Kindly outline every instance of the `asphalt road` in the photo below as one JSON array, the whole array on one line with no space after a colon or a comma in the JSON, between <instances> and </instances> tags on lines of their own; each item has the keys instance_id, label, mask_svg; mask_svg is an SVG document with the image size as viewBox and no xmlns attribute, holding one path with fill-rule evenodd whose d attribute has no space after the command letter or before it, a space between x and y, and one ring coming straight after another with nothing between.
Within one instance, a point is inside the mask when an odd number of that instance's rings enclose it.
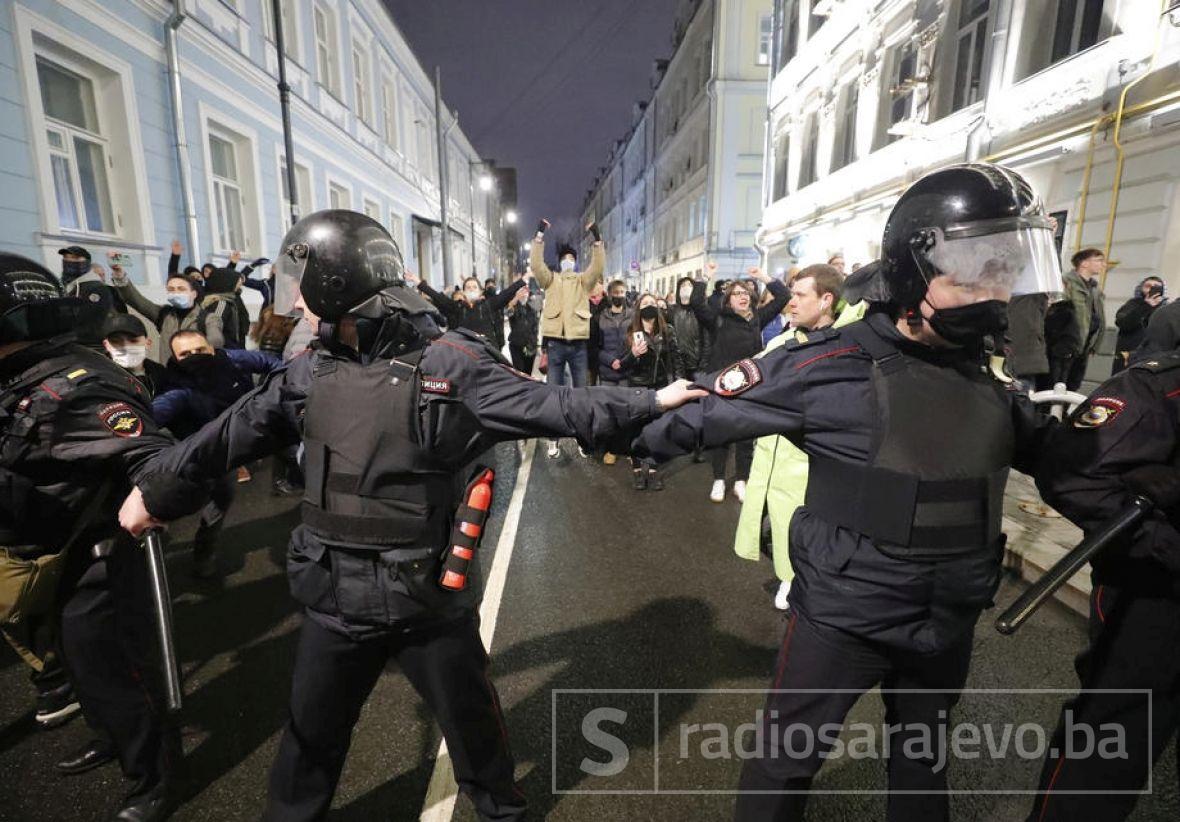
<instances>
[{"instance_id":1,"label":"asphalt road","mask_svg":"<svg viewBox=\"0 0 1180 822\"><path fill-rule=\"evenodd\" d=\"M721 820L729 818L741 759L733 732L760 708L783 624L768 594L769 564L740 561L731 552L738 503L710 504L708 467L685 461L670 466L664 492L634 492L625 460L610 468L575 456L547 460L540 445L532 466L490 655L519 772L536 818L604 822L608 820ZM222 579L204 583L188 576L190 523L175 528L169 554L186 697L183 721L186 754L185 801L176 820L256 820L264 803L266 779L284 717L299 617L288 595L282 566L286 536L297 519L294 502L270 497L266 469L239 495L221 544ZM32 691L21 663L6 648L0 651L0 820L102 820L110 817L126 787L115 764L71 779L57 776L52 764L88 739L81 720L52 731L37 731L32 720ZM415 693L393 665L380 680L361 716L331 817L335 820L417 820L434 766L439 733ZM1071 613L1052 605L1013 639L995 634L987 614L979 627L969 689L953 718L997 729L1029 723L1052 730L1062 693L999 694L990 689L1073 689L1072 658L1082 643L1084 624ZM1010 747L1008 756L950 763L950 785L970 792L951 797L954 820L1020 820L1027 813L1032 797L1009 792L1035 788L1040 758L1019 756ZM829 793L813 798L809 820L883 819L884 762L867 755L827 763L815 786ZM1141 799L1133 819L1143 822L1180 818L1174 745L1155 770L1152 794ZM521 460L517 445L497 448L498 475L493 517L480 557L487 570ZM849 722L880 723L883 713L877 694L860 700ZM608 735L592 746L581 731L588 716ZM589 775L594 762L623 762L613 775ZM1023 586L1007 580L997 597L1002 606ZM454 819L475 819L470 803L459 797Z\"/></svg>"}]
</instances>

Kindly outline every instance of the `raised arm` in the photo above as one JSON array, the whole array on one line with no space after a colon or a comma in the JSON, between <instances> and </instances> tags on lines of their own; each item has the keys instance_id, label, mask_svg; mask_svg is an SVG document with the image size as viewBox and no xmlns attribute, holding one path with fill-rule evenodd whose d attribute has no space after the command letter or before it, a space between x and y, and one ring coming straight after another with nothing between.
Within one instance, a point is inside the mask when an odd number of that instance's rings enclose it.
<instances>
[{"instance_id":1,"label":"raised arm","mask_svg":"<svg viewBox=\"0 0 1180 822\"><path fill-rule=\"evenodd\" d=\"M764 283L774 298L771 302L757 309L759 324L760 328L765 328L777 316L783 311L790 299L791 295L789 289L782 283L768 277Z\"/></svg>"},{"instance_id":2,"label":"raised arm","mask_svg":"<svg viewBox=\"0 0 1180 822\"><path fill-rule=\"evenodd\" d=\"M112 285L117 293L124 302L136 311L141 314L158 327L163 306L152 302L142 295L126 276L120 267L112 267L113 274Z\"/></svg>"},{"instance_id":3,"label":"raised arm","mask_svg":"<svg viewBox=\"0 0 1180 822\"><path fill-rule=\"evenodd\" d=\"M486 299L488 307L493 311L500 311L505 309L519 291L523 288L527 286L526 280L522 279L513 283L498 293Z\"/></svg>"},{"instance_id":4,"label":"raised arm","mask_svg":"<svg viewBox=\"0 0 1180 822\"><path fill-rule=\"evenodd\" d=\"M530 253L529 265L535 278L542 288L547 290L553 282L553 273L544 262L544 242L543 235L549 224L547 220L541 220L537 228L537 233L532 242Z\"/></svg>"},{"instance_id":5,"label":"raised arm","mask_svg":"<svg viewBox=\"0 0 1180 822\"><path fill-rule=\"evenodd\" d=\"M432 302L431 303L445 316L449 324L454 324L460 317L456 302L452 299L434 289L423 281L417 281L417 289Z\"/></svg>"}]
</instances>

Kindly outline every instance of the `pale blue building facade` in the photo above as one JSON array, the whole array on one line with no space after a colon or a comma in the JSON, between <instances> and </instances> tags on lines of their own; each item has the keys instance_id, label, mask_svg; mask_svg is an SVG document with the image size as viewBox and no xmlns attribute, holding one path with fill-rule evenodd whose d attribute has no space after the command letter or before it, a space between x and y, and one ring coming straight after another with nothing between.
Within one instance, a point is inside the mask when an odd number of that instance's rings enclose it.
<instances>
[{"instance_id":1,"label":"pale blue building facade","mask_svg":"<svg viewBox=\"0 0 1180 822\"><path fill-rule=\"evenodd\" d=\"M274 254L290 221L270 0L191 0L168 3L151 0L0 0L0 247L38 259L57 271L59 247L82 244L103 264L108 250L129 255L133 279L158 294L173 238L185 244L183 263L224 262L235 249L246 259ZM402 248L408 265L436 285L443 285L433 84L379 0L282 0L300 214L335 206L365 212L387 226ZM479 157L457 125L447 132L453 272L489 275L499 266L504 224L496 191L481 191ZM170 60L169 25L175 29L176 60ZM180 174L185 148L189 175ZM476 242L472 260L472 210Z\"/></svg>"}]
</instances>

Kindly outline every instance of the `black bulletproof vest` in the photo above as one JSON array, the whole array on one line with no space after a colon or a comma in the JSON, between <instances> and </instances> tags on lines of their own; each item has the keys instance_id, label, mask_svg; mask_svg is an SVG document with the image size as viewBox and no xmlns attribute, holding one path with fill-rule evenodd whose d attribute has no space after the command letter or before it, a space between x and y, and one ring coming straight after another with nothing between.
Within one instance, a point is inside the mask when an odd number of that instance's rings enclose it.
<instances>
[{"instance_id":1,"label":"black bulletproof vest","mask_svg":"<svg viewBox=\"0 0 1180 822\"><path fill-rule=\"evenodd\" d=\"M305 407L304 426L306 477L302 515L305 526L327 543L363 548L442 548L447 537L447 528L457 500L454 479L422 446L418 408L420 376L416 366L423 352L419 351L391 361L383 360L366 365L326 353L318 354Z\"/></svg>"},{"instance_id":2,"label":"black bulletproof vest","mask_svg":"<svg viewBox=\"0 0 1180 822\"><path fill-rule=\"evenodd\" d=\"M841 333L859 345L873 359L872 382L876 406L876 424L868 463L860 464L812 455L805 505L828 522L870 537L884 553L905 558L938 559L994 548L1001 534L1003 493L1016 439L1010 404L1001 386L982 372L977 376L901 353L894 344L865 321L846 326Z\"/></svg>"}]
</instances>

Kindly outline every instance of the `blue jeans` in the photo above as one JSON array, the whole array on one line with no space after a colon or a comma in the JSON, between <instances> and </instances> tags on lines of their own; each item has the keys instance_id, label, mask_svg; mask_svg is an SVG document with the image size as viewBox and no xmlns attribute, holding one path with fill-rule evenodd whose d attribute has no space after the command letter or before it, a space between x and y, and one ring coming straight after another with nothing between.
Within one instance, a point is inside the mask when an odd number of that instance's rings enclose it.
<instances>
[{"instance_id":1,"label":"blue jeans","mask_svg":"<svg viewBox=\"0 0 1180 822\"><path fill-rule=\"evenodd\" d=\"M588 361L586 340L576 340L570 341L548 338L548 383L552 385L566 385L566 367L569 367L570 384L574 387L584 387L587 383Z\"/></svg>"}]
</instances>

